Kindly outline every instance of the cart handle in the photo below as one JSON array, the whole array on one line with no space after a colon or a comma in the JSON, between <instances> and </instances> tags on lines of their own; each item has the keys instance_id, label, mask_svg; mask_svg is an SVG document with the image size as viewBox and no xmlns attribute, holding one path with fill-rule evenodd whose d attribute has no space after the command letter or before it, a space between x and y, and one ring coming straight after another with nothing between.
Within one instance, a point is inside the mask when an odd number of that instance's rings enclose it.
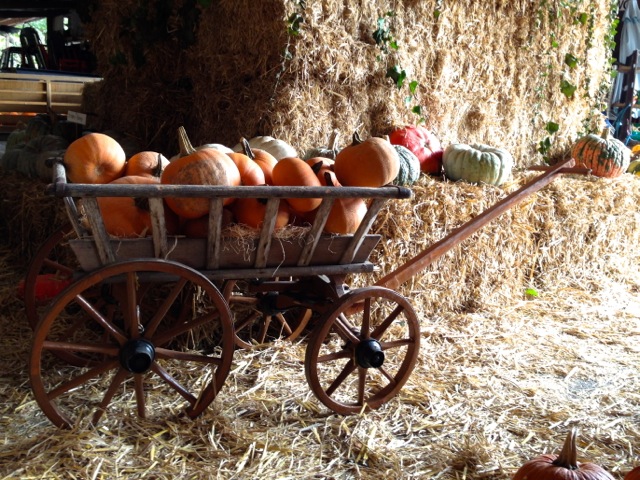
<instances>
[{"instance_id":1,"label":"cart handle","mask_svg":"<svg viewBox=\"0 0 640 480\"><path fill-rule=\"evenodd\" d=\"M389 288L394 290L415 275L429 266L432 262L463 241L497 217L525 198L541 189L550 183L559 175L563 173L571 173L588 174L592 170L584 168L574 168L575 160L570 158L551 167L539 166L530 169L537 170L546 170L543 174L533 179L517 190L513 192L496 204L454 230L448 235L386 275L375 283L375 285Z\"/></svg>"}]
</instances>

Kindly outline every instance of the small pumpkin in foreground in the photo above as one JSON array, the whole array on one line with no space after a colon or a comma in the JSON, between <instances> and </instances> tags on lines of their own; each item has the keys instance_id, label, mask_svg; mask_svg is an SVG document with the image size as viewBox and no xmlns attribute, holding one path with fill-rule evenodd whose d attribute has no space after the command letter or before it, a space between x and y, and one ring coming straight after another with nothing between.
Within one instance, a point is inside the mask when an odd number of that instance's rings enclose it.
<instances>
[{"instance_id":1,"label":"small pumpkin in foreground","mask_svg":"<svg viewBox=\"0 0 640 480\"><path fill-rule=\"evenodd\" d=\"M161 177L162 184L179 185L207 185L238 186L241 182L239 170L228 155L214 149L195 150L191 144L183 127L179 127L179 135L181 156L170 163L164 170ZM209 213L210 199L208 198L167 197L166 201L170 208L181 217L188 219L198 218ZM232 204L233 198L224 198L224 205Z\"/></svg>"},{"instance_id":2,"label":"small pumpkin in foreground","mask_svg":"<svg viewBox=\"0 0 640 480\"><path fill-rule=\"evenodd\" d=\"M613 476L600 466L594 463L577 461L576 440L576 432L572 429L567 435L562 449L559 455L553 454L543 454L527 462L519 468L512 480L614 480Z\"/></svg>"},{"instance_id":3,"label":"small pumpkin in foreground","mask_svg":"<svg viewBox=\"0 0 640 480\"><path fill-rule=\"evenodd\" d=\"M75 140L67 147L63 161L68 179L74 183L103 184L108 183L124 175L126 163L126 155L124 149L115 139L102 133L92 132Z\"/></svg>"},{"instance_id":4,"label":"small pumpkin in foreground","mask_svg":"<svg viewBox=\"0 0 640 480\"><path fill-rule=\"evenodd\" d=\"M481 144L451 144L445 150L443 156L443 167L446 177L454 181L461 180L471 183L484 183L499 186L510 178L514 162L513 158L509 152L503 149Z\"/></svg>"},{"instance_id":5,"label":"small pumpkin in foreground","mask_svg":"<svg viewBox=\"0 0 640 480\"><path fill-rule=\"evenodd\" d=\"M416 155L420 164L420 171L429 174L440 174L442 169L443 151L440 141L435 134L423 126L408 126L393 130L389 136L391 144L404 146Z\"/></svg>"},{"instance_id":6,"label":"small pumpkin in foreground","mask_svg":"<svg viewBox=\"0 0 640 480\"><path fill-rule=\"evenodd\" d=\"M626 171L628 173L634 174L636 175L640 175L640 159L636 159L638 160L632 160L629 165L629 166Z\"/></svg>"},{"instance_id":7,"label":"small pumpkin in foreground","mask_svg":"<svg viewBox=\"0 0 640 480\"><path fill-rule=\"evenodd\" d=\"M398 176L400 165L398 154L389 141L378 137L371 137L363 141L355 131L352 144L342 149L336 156L334 166L334 171L338 180L342 185L358 187L379 187L390 184Z\"/></svg>"},{"instance_id":8,"label":"small pumpkin in foreground","mask_svg":"<svg viewBox=\"0 0 640 480\"><path fill-rule=\"evenodd\" d=\"M614 178L626 172L630 164L631 151L620 141L610 137L609 129L605 128L601 135L587 134L576 141L571 148L571 156L576 162L577 167L581 166L591 169L591 173L596 176L606 178Z\"/></svg>"}]
</instances>

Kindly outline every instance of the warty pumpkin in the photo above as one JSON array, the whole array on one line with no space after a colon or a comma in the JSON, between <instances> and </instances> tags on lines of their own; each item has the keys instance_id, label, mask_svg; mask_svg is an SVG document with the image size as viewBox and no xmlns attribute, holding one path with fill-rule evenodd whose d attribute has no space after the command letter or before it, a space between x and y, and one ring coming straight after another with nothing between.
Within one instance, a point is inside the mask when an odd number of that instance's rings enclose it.
<instances>
[{"instance_id":1,"label":"warty pumpkin","mask_svg":"<svg viewBox=\"0 0 640 480\"><path fill-rule=\"evenodd\" d=\"M576 442L576 431L571 429L566 438L560 455L552 454L543 454L527 462L519 468L512 480L614 480L612 475L599 465L587 462L582 463L577 461Z\"/></svg>"},{"instance_id":2,"label":"warty pumpkin","mask_svg":"<svg viewBox=\"0 0 640 480\"><path fill-rule=\"evenodd\" d=\"M327 146L322 146L308 149L305 153L303 157L304 160L308 160L317 157L321 157L330 159L334 160L339 150L338 146L339 130L334 130L330 136L329 141Z\"/></svg>"},{"instance_id":3,"label":"warty pumpkin","mask_svg":"<svg viewBox=\"0 0 640 480\"><path fill-rule=\"evenodd\" d=\"M404 127L394 129L390 135L390 142L395 145L400 145L405 147L415 154L419 161L421 171L428 174L440 174L442 169L443 151L440 141L432 132L425 127L420 125L416 126L411 125Z\"/></svg>"},{"instance_id":4,"label":"warty pumpkin","mask_svg":"<svg viewBox=\"0 0 640 480\"><path fill-rule=\"evenodd\" d=\"M397 177L394 179L393 184L402 186L407 185L412 185L419 179L421 171L420 168L420 163L417 156L409 149L401 145L393 145L398 155L400 163L399 171Z\"/></svg>"},{"instance_id":5,"label":"warty pumpkin","mask_svg":"<svg viewBox=\"0 0 640 480\"><path fill-rule=\"evenodd\" d=\"M76 183L101 184L108 183L124 175L126 163L126 154L122 147L116 140L109 136L101 133L94 132L85 135L75 140L68 146L64 155L63 161L69 181Z\"/></svg>"},{"instance_id":6,"label":"warty pumpkin","mask_svg":"<svg viewBox=\"0 0 640 480\"><path fill-rule=\"evenodd\" d=\"M97 200L106 231L111 235L126 238L144 237L151 234L152 225L148 197L97 197ZM137 185L156 184L160 183L158 178L147 176L125 176L114 180L109 184L120 184ZM172 234L176 233L178 225L178 218L169 208L165 208L165 224L167 233Z\"/></svg>"},{"instance_id":7,"label":"warty pumpkin","mask_svg":"<svg viewBox=\"0 0 640 480\"><path fill-rule=\"evenodd\" d=\"M241 180L239 171L235 164L228 155L214 149L195 150L191 144L183 127L179 127L179 136L181 156L166 167L162 173L161 180L162 184L183 185L212 185L235 186L240 185ZM206 198L167 197L166 201L170 208L182 218L197 218L207 214L209 210L210 200ZM225 198L223 204L227 205L233 202L234 198Z\"/></svg>"},{"instance_id":8,"label":"warty pumpkin","mask_svg":"<svg viewBox=\"0 0 640 480\"><path fill-rule=\"evenodd\" d=\"M136 175L154 176L160 178L163 170L169 164L169 160L165 156L158 152L152 151L143 151L135 154L127 160L124 174L125 176Z\"/></svg>"},{"instance_id":9,"label":"warty pumpkin","mask_svg":"<svg viewBox=\"0 0 640 480\"><path fill-rule=\"evenodd\" d=\"M371 137L363 141L355 131L352 144L342 149L336 156L334 168L337 178L342 185L362 187L380 187L391 183L397 177L400 166L398 154L389 141L378 137Z\"/></svg>"},{"instance_id":10,"label":"warty pumpkin","mask_svg":"<svg viewBox=\"0 0 640 480\"><path fill-rule=\"evenodd\" d=\"M471 183L484 183L499 186L510 178L514 162L510 153L503 149L481 144L468 145L464 144L451 144L445 149L443 157L443 167L446 177L454 181L461 180Z\"/></svg>"},{"instance_id":11,"label":"warty pumpkin","mask_svg":"<svg viewBox=\"0 0 640 480\"><path fill-rule=\"evenodd\" d=\"M629 166L631 153L629 149L619 140L610 137L609 129L605 128L600 136L593 134L586 135L577 140L573 145L571 149L571 156L576 162L576 166L582 166L591 169L592 174L599 177L610 178L616 177L626 172Z\"/></svg>"},{"instance_id":12,"label":"warty pumpkin","mask_svg":"<svg viewBox=\"0 0 640 480\"><path fill-rule=\"evenodd\" d=\"M280 186L311 186L315 187L322 186L311 166L302 159L295 157L286 157L277 162L272 171L272 177L273 185ZM318 207L323 199L319 198L287 198L286 200L292 208L298 212L308 212Z\"/></svg>"}]
</instances>

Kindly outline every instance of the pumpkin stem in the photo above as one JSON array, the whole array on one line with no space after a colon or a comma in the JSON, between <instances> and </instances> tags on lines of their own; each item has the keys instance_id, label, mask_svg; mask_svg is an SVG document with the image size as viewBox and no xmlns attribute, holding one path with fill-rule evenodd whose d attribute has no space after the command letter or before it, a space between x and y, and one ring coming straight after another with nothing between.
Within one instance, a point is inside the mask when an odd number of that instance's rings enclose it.
<instances>
[{"instance_id":1,"label":"pumpkin stem","mask_svg":"<svg viewBox=\"0 0 640 480\"><path fill-rule=\"evenodd\" d=\"M314 173L315 174L317 175L320 171L323 166L323 162L322 161L318 161L311 167Z\"/></svg>"},{"instance_id":2,"label":"pumpkin stem","mask_svg":"<svg viewBox=\"0 0 640 480\"><path fill-rule=\"evenodd\" d=\"M337 143L339 135L339 131L336 129L334 129L329 138L328 147L329 150L335 151L337 148Z\"/></svg>"},{"instance_id":3,"label":"pumpkin stem","mask_svg":"<svg viewBox=\"0 0 640 480\"><path fill-rule=\"evenodd\" d=\"M324 176L326 184L331 187L335 187L335 185L332 178L330 173L329 172L325 172Z\"/></svg>"},{"instance_id":4,"label":"pumpkin stem","mask_svg":"<svg viewBox=\"0 0 640 480\"><path fill-rule=\"evenodd\" d=\"M255 160L255 155L251 148L250 144L249 143L246 139L245 137L242 137L240 141L241 145L242 145L243 153L252 160Z\"/></svg>"},{"instance_id":5,"label":"pumpkin stem","mask_svg":"<svg viewBox=\"0 0 640 480\"><path fill-rule=\"evenodd\" d=\"M157 158L157 163L155 167L153 168L151 172L154 177L160 178L162 173L163 168L162 167L161 155L162 154L158 153Z\"/></svg>"},{"instance_id":6,"label":"pumpkin stem","mask_svg":"<svg viewBox=\"0 0 640 480\"><path fill-rule=\"evenodd\" d=\"M355 146L360 144L364 142L363 141L357 131L355 131L352 138L352 146Z\"/></svg>"},{"instance_id":7,"label":"pumpkin stem","mask_svg":"<svg viewBox=\"0 0 640 480\"><path fill-rule=\"evenodd\" d=\"M553 465L570 470L577 470L578 468L576 444L576 429L571 429L566 438L559 456L553 461Z\"/></svg>"},{"instance_id":8,"label":"pumpkin stem","mask_svg":"<svg viewBox=\"0 0 640 480\"><path fill-rule=\"evenodd\" d=\"M605 127L602 132L601 137L606 140L608 140L610 133L610 131L608 127Z\"/></svg>"},{"instance_id":9,"label":"pumpkin stem","mask_svg":"<svg viewBox=\"0 0 640 480\"><path fill-rule=\"evenodd\" d=\"M191 143L183 126L178 127L178 135L180 151L180 156L183 157L191 154L196 151Z\"/></svg>"}]
</instances>

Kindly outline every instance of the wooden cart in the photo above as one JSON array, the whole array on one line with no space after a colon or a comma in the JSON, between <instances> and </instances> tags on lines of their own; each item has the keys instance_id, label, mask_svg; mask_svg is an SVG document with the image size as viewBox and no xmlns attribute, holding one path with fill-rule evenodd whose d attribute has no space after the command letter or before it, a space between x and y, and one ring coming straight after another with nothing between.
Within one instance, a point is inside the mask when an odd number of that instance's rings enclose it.
<instances>
[{"instance_id":1,"label":"wooden cart","mask_svg":"<svg viewBox=\"0 0 640 480\"><path fill-rule=\"evenodd\" d=\"M49 193L64 200L71 224L50 236L31 262L25 281L26 314L34 330L29 372L33 394L46 416L59 427L70 427L86 419L96 424L104 414L123 415L135 410L140 417L158 413L158 405L184 410L191 418L205 411L220 391L231 368L234 351L280 336L292 340L305 332L307 341L304 369L310 389L324 405L343 415L379 407L397 394L410 376L419 354L420 323L409 301L393 289L523 198L550 183L559 173L582 172L568 161L547 171L371 286L351 290L346 282L349 275L373 272L375 267L368 259L381 236L369 233L377 214L388 199L410 199L411 190L401 187L362 188L342 187L223 187L155 185L131 185L91 185L67 183L63 165L56 163ZM105 231L96 198L102 196L132 196L148 198L153 221L152 236L138 239L111 238ZM163 198L172 196L210 198L209 237L202 239L166 235ZM220 227L224 197L267 198L264 223L256 239L236 239ZM313 224L303 235L289 240L274 233L278 202L291 197L323 198ZM368 213L355 235L329 235L321 233L335 199L348 197L369 198ZM42 294L41 281L59 281L59 290L48 296ZM81 221L80 201L90 229Z\"/></svg>"}]
</instances>

